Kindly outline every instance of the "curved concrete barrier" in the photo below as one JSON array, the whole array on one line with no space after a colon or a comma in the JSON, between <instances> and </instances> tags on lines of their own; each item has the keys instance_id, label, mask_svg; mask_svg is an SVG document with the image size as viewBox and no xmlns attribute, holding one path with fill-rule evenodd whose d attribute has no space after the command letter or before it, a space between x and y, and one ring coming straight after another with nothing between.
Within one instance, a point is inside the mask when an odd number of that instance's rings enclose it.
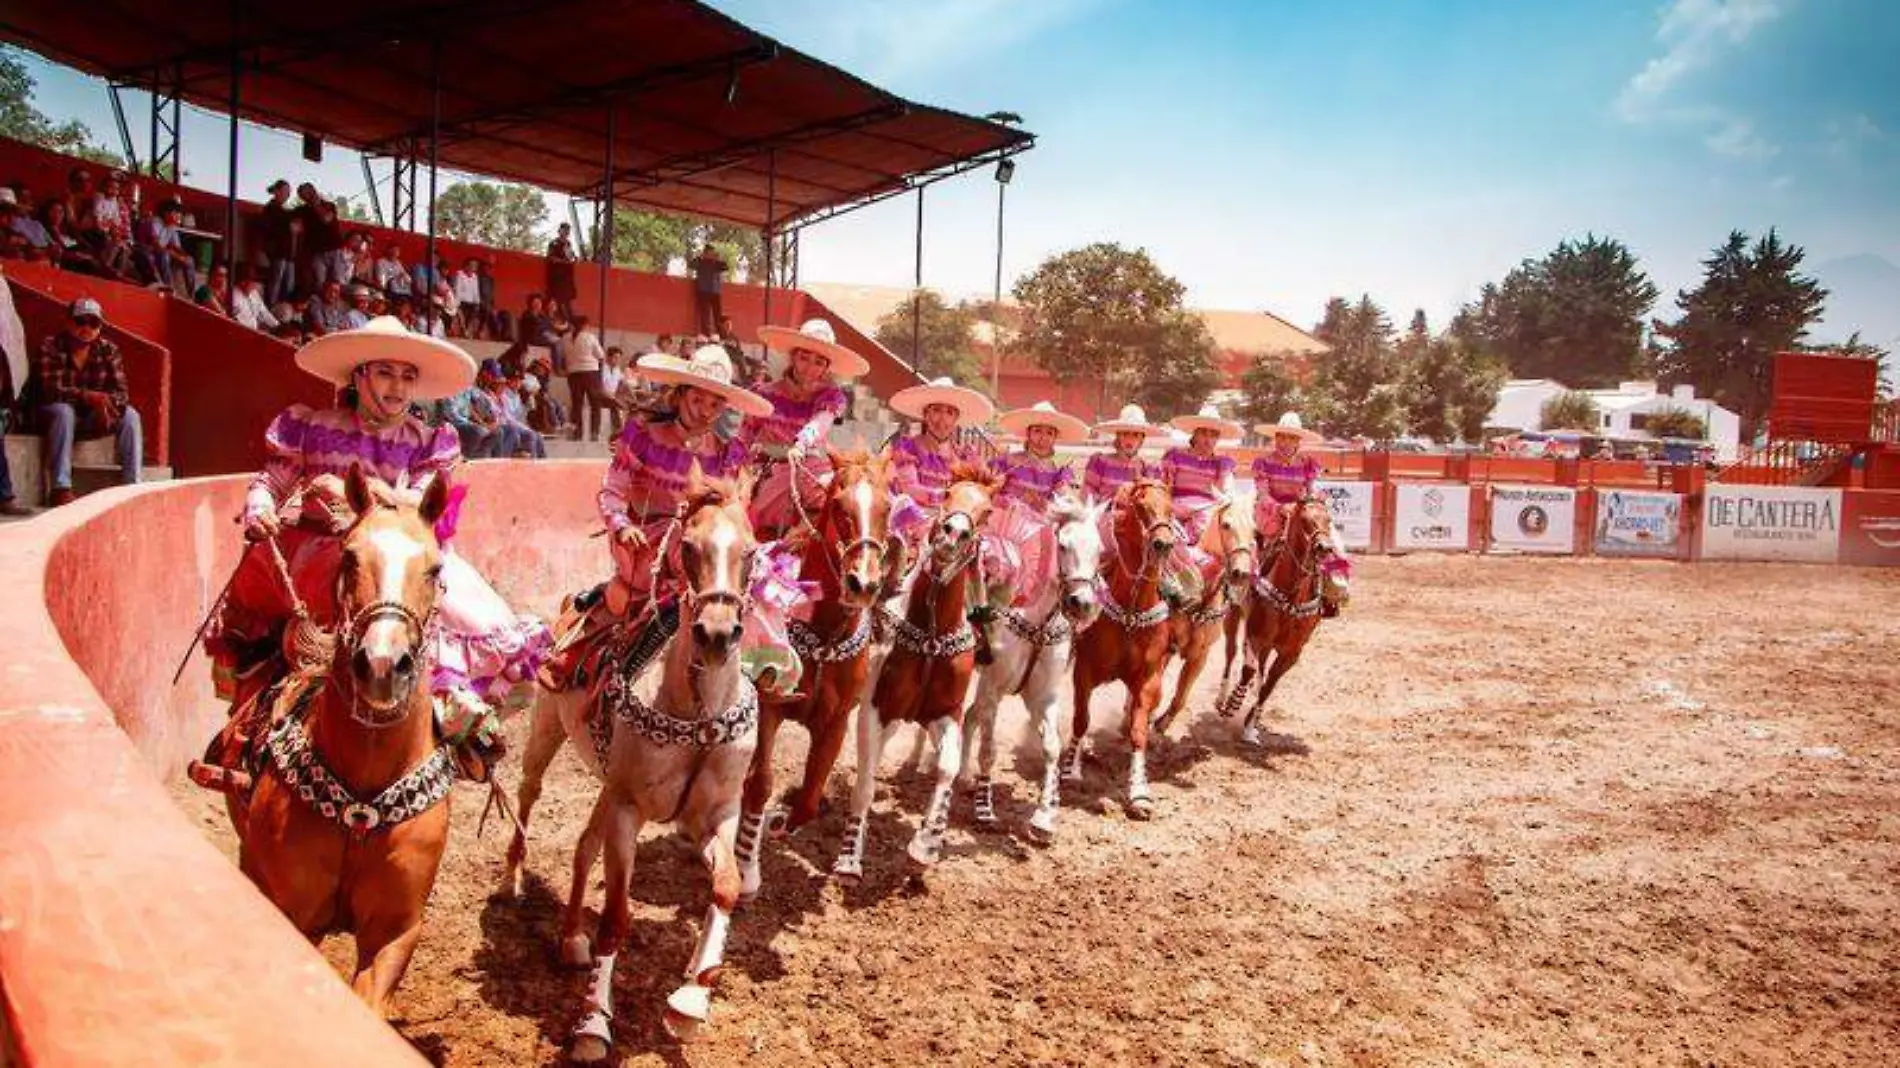
<instances>
[{"instance_id":1,"label":"curved concrete barrier","mask_svg":"<svg viewBox=\"0 0 1900 1068\"><path fill-rule=\"evenodd\" d=\"M222 713L211 697L207 667L197 654L177 688L169 682L178 659L235 563L240 544L234 524L245 480L217 478L116 489L0 531L0 587L7 595L0 624L0 897L0 990L7 1028L0 1063L34 1066L268 1064L320 1066L423 1063L407 1043L361 1007L339 976L173 805L161 784L201 750ZM586 536L599 526L594 504L602 462L482 462L463 469L471 494L455 544L515 603L548 613L563 591L600 576L608 566L604 544Z\"/></svg>"}]
</instances>

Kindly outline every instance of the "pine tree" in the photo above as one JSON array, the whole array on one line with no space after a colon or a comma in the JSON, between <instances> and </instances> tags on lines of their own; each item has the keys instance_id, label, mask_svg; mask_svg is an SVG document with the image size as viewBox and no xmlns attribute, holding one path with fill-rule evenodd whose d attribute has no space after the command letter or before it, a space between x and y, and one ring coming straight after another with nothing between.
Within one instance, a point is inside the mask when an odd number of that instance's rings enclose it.
<instances>
[{"instance_id":1,"label":"pine tree","mask_svg":"<svg viewBox=\"0 0 1900 1068\"><path fill-rule=\"evenodd\" d=\"M1335 436L1364 436L1384 442L1404 433L1406 419L1392 326L1385 312L1365 294L1356 305L1337 297L1330 300L1313 334L1332 349L1321 359L1312 384L1312 405L1317 424Z\"/></svg>"},{"instance_id":2,"label":"pine tree","mask_svg":"<svg viewBox=\"0 0 1900 1068\"><path fill-rule=\"evenodd\" d=\"M1587 235L1581 242L1565 241L1541 259L1524 261L1499 284L1485 286L1477 301L1464 305L1453 322L1453 334L1502 361L1517 378L1554 378L1579 387L1610 386L1634 372L1641 362L1644 320L1656 301L1657 291L1627 247L1613 239Z\"/></svg>"}]
</instances>

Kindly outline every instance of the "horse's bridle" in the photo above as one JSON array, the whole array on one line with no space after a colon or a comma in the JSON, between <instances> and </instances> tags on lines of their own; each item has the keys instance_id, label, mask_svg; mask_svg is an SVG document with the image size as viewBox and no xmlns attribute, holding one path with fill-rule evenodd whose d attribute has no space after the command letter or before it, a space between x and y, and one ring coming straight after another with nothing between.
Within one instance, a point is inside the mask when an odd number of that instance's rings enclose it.
<instances>
[{"instance_id":1,"label":"horse's bridle","mask_svg":"<svg viewBox=\"0 0 1900 1068\"><path fill-rule=\"evenodd\" d=\"M418 675L429 668L430 656L427 640L429 628L436 618L440 598L439 591L425 615L418 615L412 608L398 601L380 600L341 616L337 622L336 633L342 640L338 648L352 658L359 649L369 627L381 620L392 618L402 623L415 653ZM372 729L386 729L402 722L410 714L408 694L390 702L381 702L364 697L352 681L348 704L350 718L360 725ZM340 573L337 580L336 603L343 606L343 577Z\"/></svg>"}]
</instances>

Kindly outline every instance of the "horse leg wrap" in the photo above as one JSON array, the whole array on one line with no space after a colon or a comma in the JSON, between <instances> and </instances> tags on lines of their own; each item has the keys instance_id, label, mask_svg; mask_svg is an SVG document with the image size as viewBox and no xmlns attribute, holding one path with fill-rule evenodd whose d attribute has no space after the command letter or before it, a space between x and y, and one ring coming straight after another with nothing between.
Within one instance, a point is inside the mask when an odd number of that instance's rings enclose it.
<instances>
[{"instance_id":1,"label":"horse leg wrap","mask_svg":"<svg viewBox=\"0 0 1900 1068\"><path fill-rule=\"evenodd\" d=\"M1152 807L1152 800L1146 768L1145 751L1137 750L1131 753L1128 777L1128 796L1132 814L1144 819Z\"/></svg>"},{"instance_id":2,"label":"horse leg wrap","mask_svg":"<svg viewBox=\"0 0 1900 1068\"><path fill-rule=\"evenodd\" d=\"M861 878L863 873L863 859L868 821L868 816L854 816L848 823L840 852L833 865L833 875L850 879Z\"/></svg>"},{"instance_id":3,"label":"horse leg wrap","mask_svg":"<svg viewBox=\"0 0 1900 1068\"><path fill-rule=\"evenodd\" d=\"M612 981L615 959L615 954L606 954L595 958L589 986L589 992L583 1016L571 1035L578 1047L581 1039L592 1039L605 1046L611 1046L612 994Z\"/></svg>"},{"instance_id":4,"label":"horse leg wrap","mask_svg":"<svg viewBox=\"0 0 1900 1068\"><path fill-rule=\"evenodd\" d=\"M1244 670L1239 682L1219 707L1219 716L1224 719L1232 719L1239 711L1252 687L1253 678Z\"/></svg>"},{"instance_id":5,"label":"horse leg wrap","mask_svg":"<svg viewBox=\"0 0 1900 1068\"><path fill-rule=\"evenodd\" d=\"M947 784L939 784L933 791L923 822L914 836L907 851L911 859L920 865L930 866L940 861L942 841L946 832L951 801L951 787Z\"/></svg>"},{"instance_id":6,"label":"horse leg wrap","mask_svg":"<svg viewBox=\"0 0 1900 1068\"><path fill-rule=\"evenodd\" d=\"M997 823L993 794L993 781L986 776L979 779L976 786L973 816L976 823L986 825Z\"/></svg>"},{"instance_id":7,"label":"horse leg wrap","mask_svg":"<svg viewBox=\"0 0 1900 1068\"><path fill-rule=\"evenodd\" d=\"M1256 724L1251 719L1244 724L1240 734L1240 739L1244 744L1256 747L1262 745L1262 736Z\"/></svg>"},{"instance_id":8,"label":"horse leg wrap","mask_svg":"<svg viewBox=\"0 0 1900 1068\"><path fill-rule=\"evenodd\" d=\"M1079 782L1083 780L1083 770L1084 742L1078 738L1069 748L1065 749L1060 761L1063 771L1063 777L1072 782Z\"/></svg>"},{"instance_id":9,"label":"horse leg wrap","mask_svg":"<svg viewBox=\"0 0 1900 1068\"><path fill-rule=\"evenodd\" d=\"M710 988L715 985L722 969L726 942L731 918L730 913L712 904L706 915L702 932L693 958L683 975L688 983Z\"/></svg>"},{"instance_id":10,"label":"horse leg wrap","mask_svg":"<svg viewBox=\"0 0 1900 1068\"><path fill-rule=\"evenodd\" d=\"M1032 835L1046 840L1053 837L1059 808L1061 771L1060 763L1048 765L1044 770L1038 806L1028 821Z\"/></svg>"},{"instance_id":11,"label":"horse leg wrap","mask_svg":"<svg viewBox=\"0 0 1900 1068\"><path fill-rule=\"evenodd\" d=\"M761 862L762 842L765 831L766 813L761 812L743 815L735 847L735 857L741 870L741 886L740 899L748 901L756 897L761 886Z\"/></svg>"}]
</instances>

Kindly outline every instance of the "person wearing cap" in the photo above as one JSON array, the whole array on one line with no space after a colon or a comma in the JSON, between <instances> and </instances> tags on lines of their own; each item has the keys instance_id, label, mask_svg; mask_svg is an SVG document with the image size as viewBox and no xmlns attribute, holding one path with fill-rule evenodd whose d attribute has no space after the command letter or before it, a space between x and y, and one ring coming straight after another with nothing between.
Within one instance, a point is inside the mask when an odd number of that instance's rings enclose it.
<instances>
[{"instance_id":1,"label":"person wearing cap","mask_svg":"<svg viewBox=\"0 0 1900 1068\"><path fill-rule=\"evenodd\" d=\"M262 206L259 228L263 255L266 261L266 281L263 287L266 302L273 303L291 298L295 288L295 219L288 202L292 190L289 182L281 178L272 182L267 189L269 200Z\"/></svg>"},{"instance_id":2,"label":"person wearing cap","mask_svg":"<svg viewBox=\"0 0 1900 1068\"><path fill-rule=\"evenodd\" d=\"M535 459L545 459L547 455L544 437L528 424L526 404L518 388L518 379L509 379L498 360L490 359L483 361L478 385L492 398L500 426L511 438L500 453L503 458L523 455Z\"/></svg>"},{"instance_id":3,"label":"person wearing cap","mask_svg":"<svg viewBox=\"0 0 1900 1068\"><path fill-rule=\"evenodd\" d=\"M1004 480L996 494L986 534L989 551L998 564L987 573L989 616L1011 605L1034 601L1054 576L1056 564L1055 532L1048 513L1057 495L1073 491L1075 484L1072 467L1055 459L1056 444L1079 444L1089 439L1089 426L1080 419L1060 411L1046 400L1032 406L1006 412L998 419L1003 431L1023 437L1023 448L996 458L991 466ZM978 659L988 662L987 649ZM986 631L988 619L980 621Z\"/></svg>"},{"instance_id":4,"label":"person wearing cap","mask_svg":"<svg viewBox=\"0 0 1900 1068\"><path fill-rule=\"evenodd\" d=\"M1113 451L1092 455L1085 466L1083 488L1085 495L1096 501L1112 500L1122 487L1142 478L1159 476L1156 466L1142 459L1139 454L1148 437L1167 437L1166 427L1148 422L1140 405L1128 404L1123 407L1116 419L1095 424L1094 434L1112 439Z\"/></svg>"},{"instance_id":5,"label":"person wearing cap","mask_svg":"<svg viewBox=\"0 0 1900 1068\"><path fill-rule=\"evenodd\" d=\"M140 481L143 431L139 412L130 406L125 367L117 347L103 335L103 315L98 301L82 296L69 306L67 327L42 343L38 364L41 412L52 478L49 503L57 507L73 500L71 454L75 437L113 437L123 483L130 484Z\"/></svg>"},{"instance_id":6,"label":"person wearing cap","mask_svg":"<svg viewBox=\"0 0 1900 1068\"><path fill-rule=\"evenodd\" d=\"M265 299L264 286L248 269L240 269L239 279L231 298L230 314L233 320L251 329L266 332L276 331L281 321Z\"/></svg>"},{"instance_id":7,"label":"person wearing cap","mask_svg":"<svg viewBox=\"0 0 1900 1068\"><path fill-rule=\"evenodd\" d=\"M1320 435L1304 427L1301 416L1296 412L1286 412L1274 423L1255 424L1255 431L1272 439L1273 449L1256 457L1250 468L1256 486L1255 527L1262 546L1271 544L1279 535L1292 507L1313 497L1321 469L1319 460L1302 451L1305 446L1321 440ZM1323 589L1324 610L1328 616L1336 615L1350 576L1350 560L1342 553L1335 553L1321 562L1321 571L1330 580Z\"/></svg>"},{"instance_id":8,"label":"person wearing cap","mask_svg":"<svg viewBox=\"0 0 1900 1068\"><path fill-rule=\"evenodd\" d=\"M430 426L413 415L409 405L454 395L472 384L477 370L471 357L452 345L411 333L386 316L363 327L320 337L296 352L297 367L341 389L339 406L320 410L297 404L279 414L265 431L266 464L248 487L241 519L247 541L275 540L300 587L330 589L340 562L340 535L353 519L342 496L342 478L353 466L407 492L419 492L463 460L454 430ZM486 764L499 753L490 729L497 708L516 684L531 678L552 644L548 629L539 619L517 615L480 574L450 548L463 491L457 486L435 532L444 545L441 595L431 640L431 689L442 734L449 743L469 746ZM224 681L244 684L225 688L242 696L268 685L289 611L269 553L246 552L205 644Z\"/></svg>"},{"instance_id":9,"label":"person wearing cap","mask_svg":"<svg viewBox=\"0 0 1900 1068\"><path fill-rule=\"evenodd\" d=\"M797 328L762 326L758 337L768 350L787 354L784 375L759 387L757 392L772 404L771 414L746 421L738 440L772 464L754 494L751 512L755 528L763 538L778 535L797 521L791 494L796 486L808 510L817 504L815 491L830 481L830 463L823 446L830 428L847 414L848 398L835 379L852 378L870 371L867 359L838 342L831 322L815 317Z\"/></svg>"},{"instance_id":10,"label":"person wearing cap","mask_svg":"<svg viewBox=\"0 0 1900 1068\"><path fill-rule=\"evenodd\" d=\"M167 286L174 293L188 300L197 289L197 264L183 248L177 229L182 220L183 204L174 197L161 202L155 215L145 221L140 229L139 244L135 252L142 274L150 281Z\"/></svg>"},{"instance_id":11,"label":"person wearing cap","mask_svg":"<svg viewBox=\"0 0 1900 1068\"><path fill-rule=\"evenodd\" d=\"M18 197L13 189L0 185L0 257L13 259L28 258L28 245L24 236L15 228L14 223L20 214Z\"/></svg>"},{"instance_id":12,"label":"person wearing cap","mask_svg":"<svg viewBox=\"0 0 1900 1068\"><path fill-rule=\"evenodd\" d=\"M975 448L958 443L958 425L979 425L988 421L995 409L989 399L978 391L958 385L946 376L893 393L888 405L895 413L919 421L917 433L900 437L891 447L893 495L890 527L913 545L924 533L952 481L952 470L955 463L980 463ZM902 565L891 570L902 573Z\"/></svg>"},{"instance_id":13,"label":"person wearing cap","mask_svg":"<svg viewBox=\"0 0 1900 1068\"><path fill-rule=\"evenodd\" d=\"M1232 500L1235 458L1216 454L1215 449L1222 440L1238 440L1242 435L1242 425L1221 417L1216 407L1209 402L1197 414L1177 416L1169 424L1191 435L1187 446L1169 449L1160 460L1160 479L1169 486L1176 523L1181 532L1164 591L1177 606L1195 601L1217 560L1197 546L1217 507Z\"/></svg>"},{"instance_id":14,"label":"person wearing cap","mask_svg":"<svg viewBox=\"0 0 1900 1068\"><path fill-rule=\"evenodd\" d=\"M438 408L443 422L456 429L464 456L470 460L508 458L515 454L518 436L504 423L498 400L488 389L490 383L501 379L504 373L498 360L488 359L480 365L476 381L467 388L439 401Z\"/></svg>"},{"instance_id":15,"label":"person wearing cap","mask_svg":"<svg viewBox=\"0 0 1900 1068\"><path fill-rule=\"evenodd\" d=\"M660 354L645 355L636 363L636 374L674 393L670 413L649 423L629 422L615 441L614 455L597 496L598 511L609 532L619 591L632 599L614 609L621 616L660 593L649 586L654 564L653 554L677 512L694 467L706 478L730 479L738 476L748 461L746 449L736 441L721 441L713 431L716 423L729 406L748 417L764 417L772 412L770 401L734 383L730 359L720 346L704 346L689 361Z\"/></svg>"}]
</instances>

